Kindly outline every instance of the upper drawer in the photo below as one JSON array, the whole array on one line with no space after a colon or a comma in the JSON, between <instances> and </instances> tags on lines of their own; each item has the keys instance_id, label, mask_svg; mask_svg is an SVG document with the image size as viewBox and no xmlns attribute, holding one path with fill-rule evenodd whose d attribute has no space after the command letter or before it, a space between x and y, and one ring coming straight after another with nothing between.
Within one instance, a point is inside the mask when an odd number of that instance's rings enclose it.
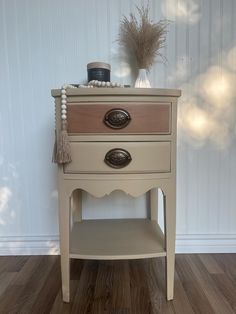
<instances>
[{"instance_id":1,"label":"upper drawer","mask_svg":"<svg viewBox=\"0 0 236 314\"><path fill-rule=\"evenodd\" d=\"M134 104L130 103L126 104L122 103L123 104L80 104L68 104L67 109L68 133L103 133L110 134L108 133L137 134L171 134L171 103L161 103L149 104L151 103Z\"/></svg>"}]
</instances>

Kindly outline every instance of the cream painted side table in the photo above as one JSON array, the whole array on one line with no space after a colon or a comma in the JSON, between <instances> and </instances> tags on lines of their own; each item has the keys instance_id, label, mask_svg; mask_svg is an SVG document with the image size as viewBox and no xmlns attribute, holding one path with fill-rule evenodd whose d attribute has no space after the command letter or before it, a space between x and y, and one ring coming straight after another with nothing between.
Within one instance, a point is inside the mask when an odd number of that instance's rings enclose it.
<instances>
[{"instance_id":1,"label":"cream painted side table","mask_svg":"<svg viewBox=\"0 0 236 314\"><path fill-rule=\"evenodd\" d=\"M72 162L64 166L58 166L59 212L62 285L63 300L68 303L70 299L70 258L104 260L150 258L162 256L166 256L166 266L167 300L173 299L175 252L176 196L176 136L177 100L181 93L179 90L156 89L111 88L97 88L92 89L82 88L67 90L67 112L68 130L72 154ZM82 220L81 191L87 192L96 197L101 197L115 190L121 190L134 197L147 193L150 198L150 216L146 219L128 219ZM165 225L164 234L159 226L157 216L157 187L163 191ZM55 99L56 111L56 128L60 130L60 90L52 90L52 95Z\"/></svg>"}]
</instances>

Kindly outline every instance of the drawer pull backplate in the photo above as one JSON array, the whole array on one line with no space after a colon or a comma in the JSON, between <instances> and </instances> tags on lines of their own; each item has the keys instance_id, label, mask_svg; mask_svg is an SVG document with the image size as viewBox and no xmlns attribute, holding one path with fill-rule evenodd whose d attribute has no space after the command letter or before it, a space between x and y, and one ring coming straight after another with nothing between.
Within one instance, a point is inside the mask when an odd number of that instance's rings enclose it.
<instances>
[{"instance_id":1,"label":"drawer pull backplate","mask_svg":"<svg viewBox=\"0 0 236 314\"><path fill-rule=\"evenodd\" d=\"M127 126L129 123L131 119L131 117L129 113L125 110L116 108L118 109L112 109L107 112L104 117L104 123L109 127L115 129L121 129Z\"/></svg>"},{"instance_id":2,"label":"drawer pull backplate","mask_svg":"<svg viewBox=\"0 0 236 314\"><path fill-rule=\"evenodd\" d=\"M116 148L107 152L104 161L107 165L113 168L119 169L124 167L128 165L131 161L132 160L131 156L129 152L123 149L117 148Z\"/></svg>"}]
</instances>

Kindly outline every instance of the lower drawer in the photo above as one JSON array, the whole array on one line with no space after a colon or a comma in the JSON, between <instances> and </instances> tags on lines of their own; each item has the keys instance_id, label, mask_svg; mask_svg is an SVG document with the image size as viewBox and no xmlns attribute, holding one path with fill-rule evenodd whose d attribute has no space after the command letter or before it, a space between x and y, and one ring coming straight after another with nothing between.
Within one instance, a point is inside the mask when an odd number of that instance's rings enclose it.
<instances>
[{"instance_id":1,"label":"lower drawer","mask_svg":"<svg viewBox=\"0 0 236 314\"><path fill-rule=\"evenodd\" d=\"M64 173L124 173L147 172L145 173L154 172L170 172L171 168L171 149L170 142L71 142L72 162L64 166Z\"/></svg>"}]
</instances>

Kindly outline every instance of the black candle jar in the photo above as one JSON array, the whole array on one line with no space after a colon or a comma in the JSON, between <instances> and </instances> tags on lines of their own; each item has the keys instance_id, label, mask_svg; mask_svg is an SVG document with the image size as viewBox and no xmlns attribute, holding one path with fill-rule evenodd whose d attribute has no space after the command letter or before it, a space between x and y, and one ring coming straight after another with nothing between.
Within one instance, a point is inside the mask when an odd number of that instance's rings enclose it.
<instances>
[{"instance_id":1,"label":"black candle jar","mask_svg":"<svg viewBox=\"0 0 236 314\"><path fill-rule=\"evenodd\" d=\"M101 62L93 62L88 64L87 63L88 81L89 82L95 80L101 81L110 82L110 68L111 70L110 64Z\"/></svg>"}]
</instances>

